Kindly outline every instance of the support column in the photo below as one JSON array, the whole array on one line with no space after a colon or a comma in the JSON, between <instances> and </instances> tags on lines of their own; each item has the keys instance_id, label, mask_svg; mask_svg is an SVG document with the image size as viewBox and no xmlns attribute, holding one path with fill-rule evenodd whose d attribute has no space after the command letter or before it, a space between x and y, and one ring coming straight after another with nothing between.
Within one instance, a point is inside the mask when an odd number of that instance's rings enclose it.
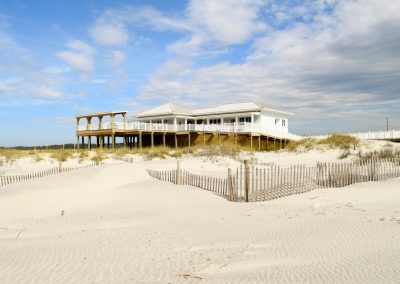
<instances>
[{"instance_id":1,"label":"support column","mask_svg":"<svg viewBox=\"0 0 400 284\"><path fill-rule=\"evenodd\" d=\"M274 138L274 143L273 144L274 148L273 146L275 152L276 142L276 138Z\"/></svg>"},{"instance_id":2,"label":"support column","mask_svg":"<svg viewBox=\"0 0 400 284\"><path fill-rule=\"evenodd\" d=\"M178 147L177 134L175 134L175 148L177 148Z\"/></svg>"},{"instance_id":3,"label":"support column","mask_svg":"<svg viewBox=\"0 0 400 284\"><path fill-rule=\"evenodd\" d=\"M151 148L154 148L154 132L151 132Z\"/></svg>"},{"instance_id":4,"label":"support column","mask_svg":"<svg viewBox=\"0 0 400 284\"><path fill-rule=\"evenodd\" d=\"M280 139L280 151L282 148L282 139Z\"/></svg>"},{"instance_id":5,"label":"support column","mask_svg":"<svg viewBox=\"0 0 400 284\"><path fill-rule=\"evenodd\" d=\"M163 147L166 147L166 134L164 131L163 136Z\"/></svg>"},{"instance_id":6,"label":"support column","mask_svg":"<svg viewBox=\"0 0 400 284\"><path fill-rule=\"evenodd\" d=\"M104 136L99 136L100 140L100 148L103 149L104 145Z\"/></svg>"},{"instance_id":7,"label":"support column","mask_svg":"<svg viewBox=\"0 0 400 284\"><path fill-rule=\"evenodd\" d=\"M206 145L206 134L207 133L203 132L203 144Z\"/></svg>"},{"instance_id":8,"label":"support column","mask_svg":"<svg viewBox=\"0 0 400 284\"><path fill-rule=\"evenodd\" d=\"M82 149L84 149L84 136L81 136L82 145Z\"/></svg>"},{"instance_id":9,"label":"support column","mask_svg":"<svg viewBox=\"0 0 400 284\"><path fill-rule=\"evenodd\" d=\"M191 136L189 132L188 137L188 146L191 147Z\"/></svg>"},{"instance_id":10,"label":"support column","mask_svg":"<svg viewBox=\"0 0 400 284\"><path fill-rule=\"evenodd\" d=\"M125 149L127 146L127 136L124 135L123 138L123 143Z\"/></svg>"},{"instance_id":11,"label":"support column","mask_svg":"<svg viewBox=\"0 0 400 284\"><path fill-rule=\"evenodd\" d=\"M239 146L238 145L238 134L237 133L234 134L235 136L234 135L235 139L235 147Z\"/></svg>"},{"instance_id":12,"label":"support column","mask_svg":"<svg viewBox=\"0 0 400 284\"><path fill-rule=\"evenodd\" d=\"M250 147L252 151L253 147L253 142L252 138L253 138L252 134L250 134Z\"/></svg>"},{"instance_id":13,"label":"support column","mask_svg":"<svg viewBox=\"0 0 400 284\"><path fill-rule=\"evenodd\" d=\"M139 142L138 140L139 144L139 147L141 150L142 146L142 132L139 132L139 138L138 136Z\"/></svg>"},{"instance_id":14,"label":"support column","mask_svg":"<svg viewBox=\"0 0 400 284\"><path fill-rule=\"evenodd\" d=\"M91 150L91 136L88 136L88 149Z\"/></svg>"},{"instance_id":15,"label":"support column","mask_svg":"<svg viewBox=\"0 0 400 284\"><path fill-rule=\"evenodd\" d=\"M79 136L77 136L77 150L79 150L80 149Z\"/></svg>"},{"instance_id":16,"label":"support column","mask_svg":"<svg viewBox=\"0 0 400 284\"><path fill-rule=\"evenodd\" d=\"M258 146L260 152L261 150L261 136L258 136Z\"/></svg>"},{"instance_id":17,"label":"support column","mask_svg":"<svg viewBox=\"0 0 400 284\"><path fill-rule=\"evenodd\" d=\"M115 145L116 139L114 138L116 138L114 133L113 135L112 133L112 148L115 149Z\"/></svg>"}]
</instances>

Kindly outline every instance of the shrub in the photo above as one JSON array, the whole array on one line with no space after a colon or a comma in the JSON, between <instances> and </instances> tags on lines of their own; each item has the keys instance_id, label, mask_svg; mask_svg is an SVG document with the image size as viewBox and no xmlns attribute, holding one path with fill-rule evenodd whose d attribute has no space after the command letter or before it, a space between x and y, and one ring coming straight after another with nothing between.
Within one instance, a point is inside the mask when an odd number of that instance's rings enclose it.
<instances>
[{"instance_id":1,"label":"shrub","mask_svg":"<svg viewBox=\"0 0 400 284\"><path fill-rule=\"evenodd\" d=\"M92 161L95 162L96 165L100 164L100 162L102 162L105 158L104 152L101 150L97 150L93 156L91 158Z\"/></svg>"},{"instance_id":2,"label":"shrub","mask_svg":"<svg viewBox=\"0 0 400 284\"><path fill-rule=\"evenodd\" d=\"M339 154L337 158L340 159L344 159L348 157L349 155L350 157L350 152L347 148L346 150L342 150Z\"/></svg>"},{"instance_id":3,"label":"shrub","mask_svg":"<svg viewBox=\"0 0 400 284\"><path fill-rule=\"evenodd\" d=\"M358 146L360 142L358 138L355 137L350 135L338 134L332 134L326 138L318 141L318 144L325 145L326 145L330 148L337 148L341 149L348 150L352 148L354 149Z\"/></svg>"}]
</instances>

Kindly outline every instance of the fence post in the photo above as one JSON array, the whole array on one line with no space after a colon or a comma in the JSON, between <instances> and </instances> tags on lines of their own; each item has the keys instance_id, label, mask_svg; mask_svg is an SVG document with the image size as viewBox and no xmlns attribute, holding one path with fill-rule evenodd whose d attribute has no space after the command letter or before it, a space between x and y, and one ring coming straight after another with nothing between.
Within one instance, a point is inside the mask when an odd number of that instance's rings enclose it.
<instances>
[{"instance_id":1,"label":"fence post","mask_svg":"<svg viewBox=\"0 0 400 284\"><path fill-rule=\"evenodd\" d=\"M227 184L228 188L228 200L231 201L235 201L235 197L234 193L233 184L232 173L231 168L228 168L228 180L227 178L228 186Z\"/></svg>"},{"instance_id":2,"label":"fence post","mask_svg":"<svg viewBox=\"0 0 400 284\"><path fill-rule=\"evenodd\" d=\"M176 183L177 185L181 184L181 175L180 164L180 160L177 160L177 164L176 177Z\"/></svg>"},{"instance_id":3,"label":"fence post","mask_svg":"<svg viewBox=\"0 0 400 284\"><path fill-rule=\"evenodd\" d=\"M247 202L249 201L248 197L249 193L249 169L248 160L244 160L244 178L245 196L245 202Z\"/></svg>"}]
</instances>

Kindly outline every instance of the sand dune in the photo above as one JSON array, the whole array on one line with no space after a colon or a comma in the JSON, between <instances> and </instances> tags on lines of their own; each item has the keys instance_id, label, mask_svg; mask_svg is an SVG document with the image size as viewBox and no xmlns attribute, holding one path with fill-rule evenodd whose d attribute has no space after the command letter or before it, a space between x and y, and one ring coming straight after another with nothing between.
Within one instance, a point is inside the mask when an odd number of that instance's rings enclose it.
<instances>
[{"instance_id":1,"label":"sand dune","mask_svg":"<svg viewBox=\"0 0 400 284\"><path fill-rule=\"evenodd\" d=\"M397 283L400 278L400 246L397 239L400 234L400 179L380 183L358 184L339 189L324 189L263 203L230 203L218 196L199 189L160 182L147 176L145 167L157 167L160 162L140 162L131 164L121 162L110 165L70 172L5 187L0 190L0 283L232 283ZM174 160L164 162L165 167L174 167Z\"/></svg>"}]
</instances>

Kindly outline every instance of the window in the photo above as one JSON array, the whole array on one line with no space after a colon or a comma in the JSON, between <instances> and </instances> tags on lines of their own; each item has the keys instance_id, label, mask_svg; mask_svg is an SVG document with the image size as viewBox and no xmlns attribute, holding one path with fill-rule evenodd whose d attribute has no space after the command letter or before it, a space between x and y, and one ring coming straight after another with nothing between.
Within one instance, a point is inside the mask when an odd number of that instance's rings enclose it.
<instances>
[{"instance_id":1,"label":"window","mask_svg":"<svg viewBox=\"0 0 400 284\"><path fill-rule=\"evenodd\" d=\"M275 124L276 126L279 122L279 119L277 117L275 120Z\"/></svg>"},{"instance_id":2,"label":"window","mask_svg":"<svg viewBox=\"0 0 400 284\"><path fill-rule=\"evenodd\" d=\"M284 118L282 121L282 126L285 126L286 124L286 120Z\"/></svg>"}]
</instances>

